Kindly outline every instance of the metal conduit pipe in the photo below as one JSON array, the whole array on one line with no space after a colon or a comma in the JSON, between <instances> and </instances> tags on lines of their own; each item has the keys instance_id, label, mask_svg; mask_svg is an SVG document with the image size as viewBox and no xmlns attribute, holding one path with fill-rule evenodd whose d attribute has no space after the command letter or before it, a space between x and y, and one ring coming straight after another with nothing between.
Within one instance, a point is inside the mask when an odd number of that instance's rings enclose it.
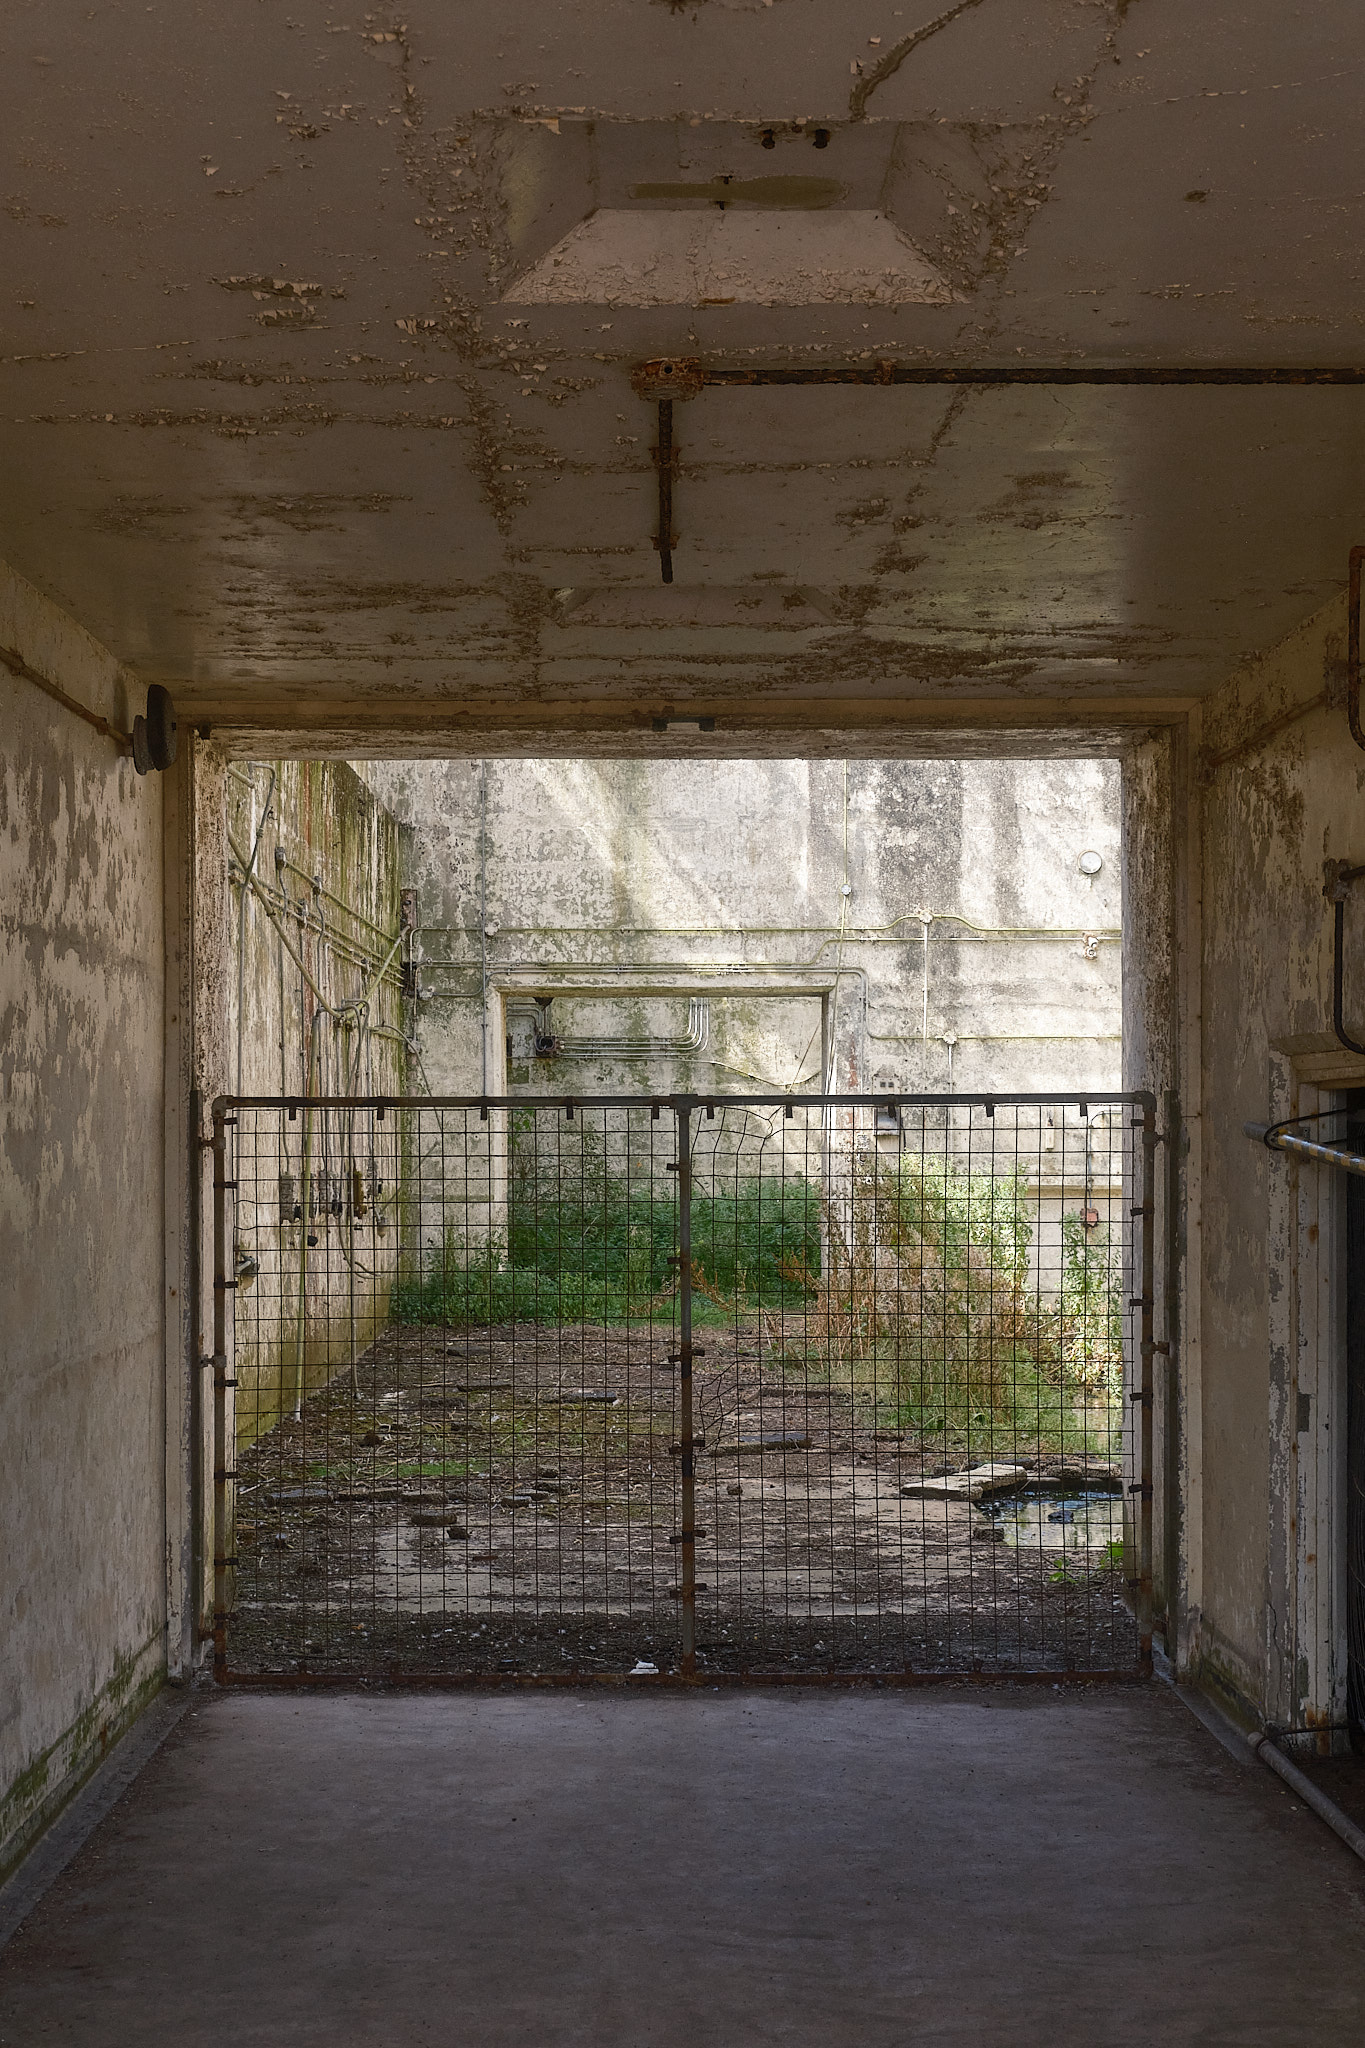
<instances>
[{"instance_id":1,"label":"metal conduit pipe","mask_svg":"<svg viewBox=\"0 0 1365 2048\"><path fill-rule=\"evenodd\" d=\"M1270 1735L1259 1733L1248 1738L1252 1752L1282 1779L1307 1806L1318 1815L1361 1860L1365 1862L1365 1832L1322 1792L1284 1754Z\"/></svg>"},{"instance_id":2,"label":"metal conduit pipe","mask_svg":"<svg viewBox=\"0 0 1365 2048\"><path fill-rule=\"evenodd\" d=\"M1347 1173L1365 1177L1365 1155L1349 1151L1341 1147L1298 1137L1282 1126L1249 1121L1243 1125L1245 1134L1255 1141L1263 1143L1268 1149L1284 1152L1291 1156L1334 1166Z\"/></svg>"}]
</instances>

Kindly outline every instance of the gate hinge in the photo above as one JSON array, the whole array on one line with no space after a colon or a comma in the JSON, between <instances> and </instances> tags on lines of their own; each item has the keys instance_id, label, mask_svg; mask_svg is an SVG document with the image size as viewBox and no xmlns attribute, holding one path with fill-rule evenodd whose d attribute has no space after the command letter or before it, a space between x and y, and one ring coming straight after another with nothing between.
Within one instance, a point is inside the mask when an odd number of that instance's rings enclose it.
<instances>
[{"instance_id":1,"label":"gate hinge","mask_svg":"<svg viewBox=\"0 0 1365 2048\"><path fill-rule=\"evenodd\" d=\"M1128 1493L1139 1495L1144 1501L1153 1498L1153 1487L1151 1482L1131 1482L1128 1488Z\"/></svg>"},{"instance_id":2,"label":"gate hinge","mask_svg":"<svg viewBox=\"0 0 1365 2048\"><path fill-rule=\"evenodd\" d=\"M1130 1395L1130 1403L1151 1407L1154 1399L1152 1392L1147 1390L1135 1390Z\"/></svg>"},{"instance_id":3,"label":"gate hinge","mask_svg":"<svg viewBox=\"0 0 1365 2048\"><path fill-rule=\"evenodd\" d=\"M706 1539L709 1535L709 1531L703 1528L697 1528L690 1535L686 1532L672 1535L667 1539L671 1545L685 1544L700 1539Z\"/></svg>"}]
</instances>

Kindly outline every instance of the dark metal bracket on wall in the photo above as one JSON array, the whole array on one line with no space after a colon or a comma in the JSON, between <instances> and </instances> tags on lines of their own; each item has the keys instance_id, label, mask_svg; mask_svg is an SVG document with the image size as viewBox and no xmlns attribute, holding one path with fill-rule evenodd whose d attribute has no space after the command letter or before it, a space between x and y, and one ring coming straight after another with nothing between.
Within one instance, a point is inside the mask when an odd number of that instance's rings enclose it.
<instances>
[{"instance_id":1,"label":"dark metal bracket on wall","mask_svg":"<svg viewBox=\"0 0 1365 2048\"><path fill-rule=\"evenodd\" d=\"M1365 865L1356 865L1330 858L1324 861L1324 897L1333 905L1334 919L1333 952L1333 1028L1339 1043L1353 1053L1365 1056L1365 1046L1350 1036L1344 1028L1344 914L1347 892L1350 886L1365 875Z\"/></svg>"},{"instance_id":2,"label":"dark metal bracket on wall","mask_svg":"<svg viewBox=\"0 0 1365 2048\"><path fill-rule=\"evenodd\" d=\"M775 386L906 386L956 388L1092 386L1122 388L1237 387L1365 387L1365 366L1206 365L948 365L879 359L840 364L709 365L694 357L665 357L640 362L630 374L636 395L658 407L658 438L653 452L658 479L658 519L653 544L659 555L662 582L673 583L673 552L678 540L673 521L678 448L673 438L673 405L708 388ZM1365 748L1359 721L1359 618L1360 550L1352 550L1355 631L1354 684L1350 700L1353 737Z\"/></svg>"}]
</instances>

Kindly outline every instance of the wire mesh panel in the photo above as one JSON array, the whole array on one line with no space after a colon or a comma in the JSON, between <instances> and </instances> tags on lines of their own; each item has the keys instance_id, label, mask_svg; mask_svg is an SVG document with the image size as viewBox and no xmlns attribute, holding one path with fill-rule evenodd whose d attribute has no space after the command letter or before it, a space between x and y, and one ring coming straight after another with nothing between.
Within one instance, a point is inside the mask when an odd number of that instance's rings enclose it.
<instances>
[{"instance_id":1,"label":"wire mesh panel","mask_svg":"<svg viewBox=\"0 0 1365 2048\"><path fill-rule=\"evenodd\" d=\"M675 1098L573 1101L230 1101L216 1105L217 1662L221 1676L788 1676L1085 1673L1139 1669L1150 1648L1151 1106L1147 1099Z\"/></svg>"}]
</instances>

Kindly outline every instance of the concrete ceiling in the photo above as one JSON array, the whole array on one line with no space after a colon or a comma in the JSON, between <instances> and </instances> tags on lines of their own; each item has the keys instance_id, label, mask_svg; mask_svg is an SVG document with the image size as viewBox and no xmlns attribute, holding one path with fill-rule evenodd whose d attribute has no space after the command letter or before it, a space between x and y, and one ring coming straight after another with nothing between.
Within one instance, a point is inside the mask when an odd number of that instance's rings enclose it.
<instances>
[{"instance_id":1,"label":"concrete ceiling","mask_svg":"<svg viewBox=\"0 0 1365 2048\"><path fill-rule=\"evenodd\" d=\"M10 0L0 78L0 552L201 722L393 748L554 745L651 732L658 716L715 716L722 748L767 732L1106 729L1167 718L1341 590L1348 545L1364 538L1365 388L728 388L676 404L675 584L662 587L656 549L655 413L629 382L639 360L679 353L713 364L1362 364L1365 183L1358 138L1365 52L1356 0L968 0L957 6L814 0L416 0L395 12L259 2Z\"/></svg>"}]
</instances>

